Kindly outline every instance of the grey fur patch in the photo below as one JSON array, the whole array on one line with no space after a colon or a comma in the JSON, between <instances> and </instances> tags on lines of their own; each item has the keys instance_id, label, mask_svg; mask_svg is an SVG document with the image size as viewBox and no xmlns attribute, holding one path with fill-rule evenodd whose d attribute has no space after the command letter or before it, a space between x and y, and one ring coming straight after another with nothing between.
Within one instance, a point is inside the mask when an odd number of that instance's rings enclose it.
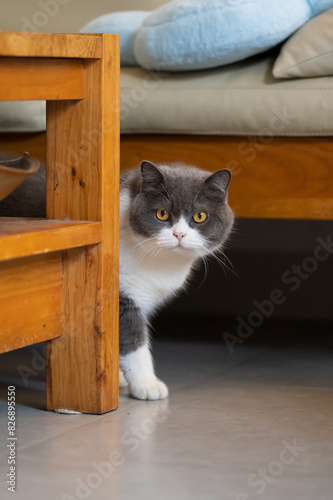
<instances>
[{"instance_id":1,"label":"grey fur patch","mask_svg":"<svg viewBox=\"0 0 333 500\"><path fill-rule=\"evenodd\" d=\"M35 173L29 176L8 196L0 202L0 216L9 217L23 217L46 218L46 170L45 165L41 165L39 170Z\"/></svg>"},{"instance_id":2,"label":"grey fur patch","mask_svg":"<svg viewBox=\"0 0 333 500\"><path fill-rule=\"evenodd\" d=\"M119 300L119 328L120 332L119 337L119 352L122 357L136 350L147 342L148 336L146 322L141 313L140 309L135 305L134 301L121 292L120 291Z\"/></svg>"}]
</instances>

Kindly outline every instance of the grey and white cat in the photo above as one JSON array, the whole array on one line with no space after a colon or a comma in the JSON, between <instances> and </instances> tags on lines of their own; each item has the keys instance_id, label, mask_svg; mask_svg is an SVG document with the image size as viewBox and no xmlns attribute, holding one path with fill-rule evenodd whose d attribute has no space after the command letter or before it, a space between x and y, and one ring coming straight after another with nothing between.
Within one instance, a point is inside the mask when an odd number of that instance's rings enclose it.
<instances>
[{"instance_id":1,"label":"grey and white cat","mask_svg":"<svg viewBox=\"0 0 333 500\"><path fill-rule=\"evenodd\" d=\"M234 217L227 200L227 195L231 174L229 170L220 170L212 174L200 169L180 164L158 165L143 161L140 169L134 169L124 174L121 179L120 193L120 367L129 386L130 395L137 398L153 400L165 398L168 394L167 386L155 376L149 345L149 321L154 312L185 286L193 268L200 259L220 251L231 231Z\"/></svg>"},{"instance_id":2,"label":"grey and white cat","mask_svg":"<svg viewBox=\"0 0 333 500\"><path fill-rule=\"evenodd\" d=\"M121 176L120 193L120 352L121 383L128 384L130 394L135 398L153 400L165 398L168 394L167 386L156 377L149 345L149 322L153 314L180 290L185 286L195 264L207 256L219 252L231 232L234 216L228 204L227 196L231 175L230 170L222 170L212 173L193 167L180 164L157 165L144 161L139 168L128 171ZM0 216L10 216L45 217L45 168L26 180L13 193L0 203Z\"/></svg>"}]
</instances>

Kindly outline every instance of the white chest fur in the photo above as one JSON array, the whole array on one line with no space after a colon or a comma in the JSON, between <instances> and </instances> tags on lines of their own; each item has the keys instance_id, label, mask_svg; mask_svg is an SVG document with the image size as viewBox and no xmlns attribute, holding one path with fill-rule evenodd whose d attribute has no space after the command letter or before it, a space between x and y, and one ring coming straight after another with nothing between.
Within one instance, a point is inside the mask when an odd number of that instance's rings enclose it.
<instances>
[{"instance_id":1,"label":"white chest fur","mask_svg":"<svg viewBox=\"0 0 333 500\"><path fill-rule=\"evenodd\" d=\"M180 289L184 285L191 266L187 266L176 271L173 269L168 270L167 268L163 270L157 266L148 267L143 264L142 259L129 259L125 257L124 252L122 252L123 256L121 259L120 270L120 284L121 290L127 295L132 298L141 309L144 315L148 316L158 307L162 305Z\"/></svg>"}]
</instances>

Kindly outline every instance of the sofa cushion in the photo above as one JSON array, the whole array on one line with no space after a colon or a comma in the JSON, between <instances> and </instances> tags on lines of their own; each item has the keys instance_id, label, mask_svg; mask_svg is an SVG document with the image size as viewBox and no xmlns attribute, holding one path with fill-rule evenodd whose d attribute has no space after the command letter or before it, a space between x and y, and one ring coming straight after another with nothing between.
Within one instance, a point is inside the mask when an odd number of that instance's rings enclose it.
<instances>
[{"instance_id":1,"label":"sofa cushion","mask_svg":"<svg viewBox=\"0 0 333 500\"><path fill-rule=\"evenodd\" d=\"M44 101L0 101L0 133L19 132L40 132L45 130L46 126L46 107Z\"/></svg>"},{"instance_id":2,"label":"sofa cushion","mask_svg":"<svg viewBox=\"0 0 333 500\"><path fill-rule=\"evenodd\" d=\"M296 0L288 1L266 0L200 0L173 0L152 12L143 22L135 39L134 52L137 61L142 67L155 70L184 71L216 67L240 60L269 49L283 41L307 21L324 10L333 7L333 0Z\"/></svg>"},{"instance_id":3,"label":"sofa cushion","mask_svg":"<svg viewBox=\"0 0 333 500\"><path fill-rule=\"evenodd\" d=\"M309 78L289 80L278 80L273 77L272 70L276 56L275 52L268 55L257 56L248 60L215 69L181 73L153 73L140 68L121 68L121 90L120 123L122 133L205 134L240 135L265 135L314 136L333 135L333 77ZM7 132L45 131L45 102L0 102L0 131ZM110 107L117 104L110 102Z\"/></svg>"},{"instance_id":4,"label":"sofa cushion","mask_svg":"<svg viewBox=\"0 0 333 500\"><path fill-rule=\"evenodd\" d=\"M273 77L272 70L276 54L263 55L230 65L214 69L180 73L151 73L141 68L122 68L121 73L121 104L120 109L122 133L222 134L229 135L285 135L290 136L333 135L333 115L332 111L333 91L333 77L312 78L299 80L278 80Z\"/></svg>"},{"instance_id":5,"label":"sofa cushion","mask_svg":"<svg viewBox=\"0 0 333 500\"><path fill-rule=\"evenodd\" d=\"M298 31L283 45L280 53L274 65L273 74L277 78L311 77L333 75L333 8L308 22Z\"/></svg>"},{"instance_id":6,"label":"sofa cushion","mask_svg":"<svg viewBox=\"0 0 333 500\"><path fill-rule=\"evenodd\" d=\"M138 30L144 20L150 13L149 11L129 11L127 12L116 12L104 15L92 20L79 31L82 33L111 33L120 35L121 66L137 66L137 62L134 55L134 40Z\"/></svg>"}]
</instances>

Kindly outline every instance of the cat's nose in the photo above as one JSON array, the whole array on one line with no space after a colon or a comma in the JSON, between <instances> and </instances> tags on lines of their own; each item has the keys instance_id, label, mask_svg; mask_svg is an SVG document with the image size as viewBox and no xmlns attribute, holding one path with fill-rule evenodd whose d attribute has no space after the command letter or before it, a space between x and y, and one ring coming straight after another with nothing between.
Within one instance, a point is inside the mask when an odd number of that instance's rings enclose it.
<instances>
[{"instance_id":1,"label":"cat's nose","mask_svg":"<svg viewBox=\"0 0 333 500\"><path fill-rule=\"evenodd\" d=\"M180 232L178 232L174 231L173 234L180 242L186 235L186 233Z\"/></svg>"}]
</instances>

